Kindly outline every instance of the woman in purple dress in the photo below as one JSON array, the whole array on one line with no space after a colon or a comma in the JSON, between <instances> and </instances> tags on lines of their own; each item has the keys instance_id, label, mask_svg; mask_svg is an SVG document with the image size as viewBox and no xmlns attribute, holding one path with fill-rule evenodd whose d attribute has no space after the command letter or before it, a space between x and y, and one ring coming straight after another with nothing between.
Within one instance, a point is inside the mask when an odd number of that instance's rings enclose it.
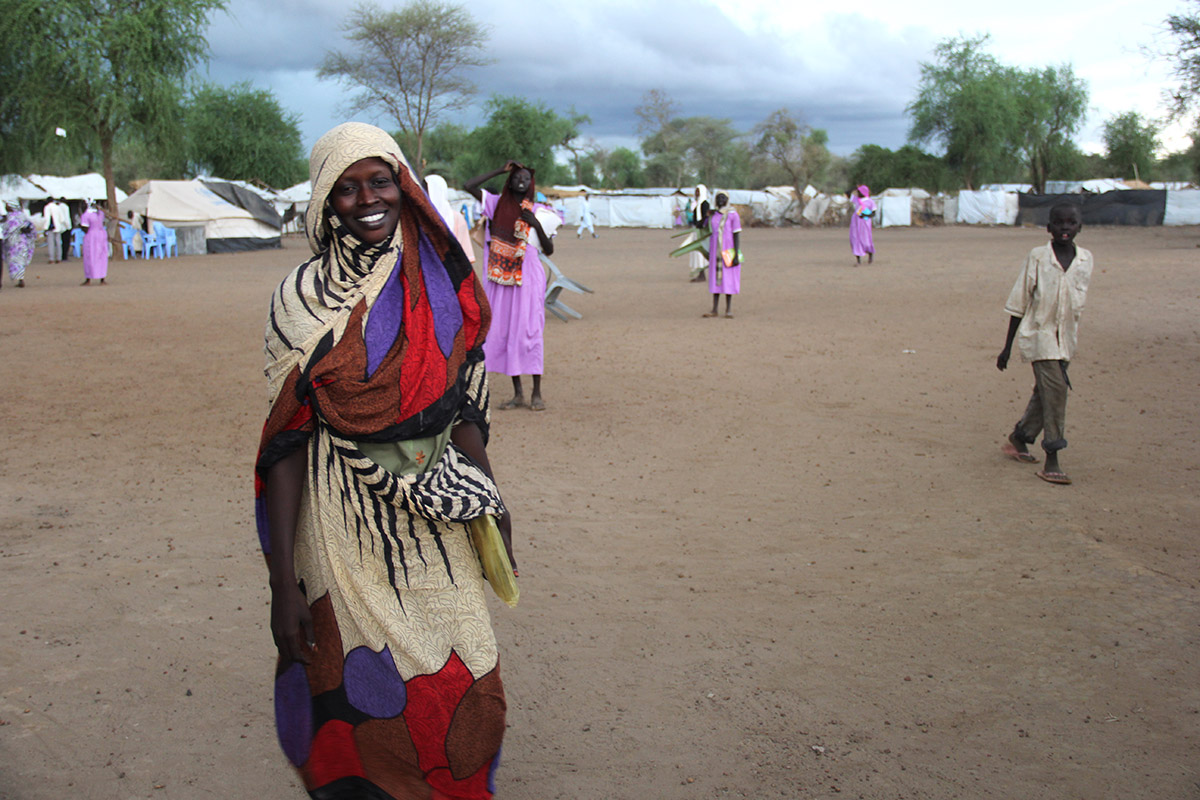
<instances>
[{"instance_id":1,"label":"woman in purple dress","mask_svg":"<svg viewBox=\"0 0 1200 800\"><path fill-rule=\"evenodd\" d=\"M90 204L80 219L80 224L86 231L83 243L83 265L85 277L82 285L89 285L92 279L98 279L101 286L106 284L109 255L109 245L104 214L94 204Z\"/></svg>"},{"instance_id":2,"label":"woman in purple dress","mask_svg":"<svg viewBox=\"0 0 1200 800\"><path fill-rule=\"evenodd\" d=\"M708 226L710 231L708 277L709 289L712 294L712 309L703 317L718 317L719 296L725 294L725 318L732 318L731 307L732 296L740 293L740 270L741 262L740 239L740 216L729 202L726 193L717 193L714 207L708 219Z\"/></svg>"},{"instance_id":3,"label":"woman in purple dress","mask_svg":"<svg viewBox=\"0 0 1200 800\"><path fill-rule=\"evenodd\" d=\"M24 277L26 269L32 258L34 252L36 231L30 217L15 203L7 203L8 212L2 223L3 227L4 264L17 287L25 287Z\"/></svg>"},{"instance_id":4,"label":"woman in purple dress","mask_svg":"<svg viewBox=\"0 0 1200 800\"><path fill-rule=\"evenodd\" d=\"M851 193L852 213L850 224L850 245L857 264L861 263L861 256L868 255L868 264L873 263L874 248L872 226L877 207L876 203L870 196L870 189L865 185L861 185Z\"/></svg>"},{"instance_id":5,"label":"woman in purple dress","mask_svg":"<svg viewBox=\"0 0 1200 800\"><path fill-rule=\"evenodd\" d=\"M484 345L486 370L511 376L514 396L500 405L500 409L527 407L539 412L546 408L541 392L545 314L546 273L538 255L538 248L530 237L535 234L542 253L551 256L555 247L535 215L535 193L533 171L511 160L502 167L468 180L463 188L481 202L487 223L483 253L484 290L492 310L492 324ZM499 195L481 188L483 183L505 172L508 177ZM533 387L529 402L525 401L521 379L524 374L533 375Z\"/></svg>"}]
</instances>

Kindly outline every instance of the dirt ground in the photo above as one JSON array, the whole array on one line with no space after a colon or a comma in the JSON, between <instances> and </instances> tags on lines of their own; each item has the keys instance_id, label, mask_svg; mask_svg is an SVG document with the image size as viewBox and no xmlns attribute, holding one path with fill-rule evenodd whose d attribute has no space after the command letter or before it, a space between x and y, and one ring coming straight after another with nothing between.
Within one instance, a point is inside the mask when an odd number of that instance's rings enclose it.
<instances>
[{"instance_id":1,"label":"dirt ground","mask_svg":"<svg viewBox=\"0 0 1200 800\"><path fill-rule=\"evenodd\" d=\"M510 707L498 796L501 800L693 798L1200 798L1200 441L1200 229L1085 229L1079 240L1098 260L1072 375L1065 467L1076 484L1051 487L998 450L1027 400L1032 371L1018 360L1003 374L993 364L1008 325L1002 307L1026 251L1046 240L1038 229L953 228L881 230L877 264L853 269L844 230L746 230L743 286L731 319L701 319L709 295L688 279L666 231L604 230L595 241L561 236L556 263L596 294L563 296L584 318L546 323L546 412L494 412L491 457L514 518L523 589L518 609L492 604ZM266 577L253 530L251 467L266 406L260 343L269 291L308 251L293 237L280 252L113 263L110 286L80 288L81 265L34 263L23 290L5 280L0 305L0 799L57 798L301 798L274 736ZM508 379L493 375L493 395L504 398Z\"/></svg>"}]
</instances>

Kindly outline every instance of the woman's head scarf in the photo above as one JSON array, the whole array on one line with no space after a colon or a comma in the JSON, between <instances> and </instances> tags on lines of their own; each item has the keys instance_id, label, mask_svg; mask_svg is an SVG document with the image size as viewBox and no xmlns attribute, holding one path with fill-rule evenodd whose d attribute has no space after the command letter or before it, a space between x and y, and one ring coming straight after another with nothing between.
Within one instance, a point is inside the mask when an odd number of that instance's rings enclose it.
<instances>
[{"instance_id":1,"label":"woman's head scarf","mask_svg":"<svg viewBox=\"0 0 1200 800\"><path fill-rule=\"evenodd\" d=\"M423 437L440 432L454 421L464 394L466 368L480 359L491 313L481 288L460 246L415 179L397 143L383 130L363 123L345 123L325 134L314 146L310 163L312 196L306 216L308 242L316 255L286 278L274 294L266 333L267 375L272 406L263 435L258 463L259 474L305 439L318 421L340 436L356 441L386 442ZM374 246L353 237L327 203L332 187L347 167L365 158L380 158L393 169L400 191L400 216L393 236Z\"/></svg>"},{"instance_id":2,"label":"woman's head scarf","mask_svg":"<svg viewBox=\"0 0 1200 800\"><path fill-rule=\"evenodd\" d=\"M520 216L524 210L532 211L536 194L534 179L534 170L514 162L513 166L508 172L489 225L490 240L488 250L488 280L501 285L522 285L522 266L531 228ZM530 184L525 193L518 197L510 187L512 175L523 168L530 173Z\"/></svg>"},{"instance_id":3,"label":"woman's head scarf","mask_svg":"<svg viewBox=\"0 0 1200 800\"><path fill-rule=\"evenodd\" d=\"M429 198L432 204L447 225L452 228L454 223L453 212L448 199L448 185L442 176L432 174L426 176L425 181Z\"/></svg>"},{"instance_id":4,"label":"woman's head scarf","mask_svg":"<svg viewBox=\"0 0 1200 800\"><path fill-rule=\"evenodd\" d=\"M857 186L857 190L861 197L865 199L870 197L870 191L866 184Z\"/></svg>"}]
</instances>

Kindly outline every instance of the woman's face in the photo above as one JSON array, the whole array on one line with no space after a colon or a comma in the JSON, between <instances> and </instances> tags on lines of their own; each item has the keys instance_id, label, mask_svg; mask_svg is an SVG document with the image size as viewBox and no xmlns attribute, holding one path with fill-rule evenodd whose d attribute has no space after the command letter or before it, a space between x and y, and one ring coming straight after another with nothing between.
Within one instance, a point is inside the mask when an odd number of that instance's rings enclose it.
<instances>
[{"instance_id":1,"label":"woman's face","mask_svg":"<svg viewBox=\"0 0 1200 800\"><path fill-rule=\"evenodd\" d=\"M390 166L380 158L373 157L360 160L349 166L335 182L330 195L330 204L336 214L353 236L366 244L380 244L391 237L398 223L401 198L399 186Z\"/></svg>"},{"instance_id":2,"label":"woman's face","mask_svg":"<svg viewBox=\"0 0 1200 800\"><path fill-rule=\"evenodd\" d=\"M524 196L528 191L532 183L532 176L528 169L521 168L512 172L509 179L509 187L512 192L519 196Z\"/></svg>"},{"instance_id":3,"label":"woman's face","mask_svg":"<svg viewBox=\"0 0 1200 800\"><path fill-rule=\"evenodd\" d=\"M715 199L717 207L722 207L726 205L728 201L727 195L723 193L719 193Z\"/></svg>"}]
</instances>

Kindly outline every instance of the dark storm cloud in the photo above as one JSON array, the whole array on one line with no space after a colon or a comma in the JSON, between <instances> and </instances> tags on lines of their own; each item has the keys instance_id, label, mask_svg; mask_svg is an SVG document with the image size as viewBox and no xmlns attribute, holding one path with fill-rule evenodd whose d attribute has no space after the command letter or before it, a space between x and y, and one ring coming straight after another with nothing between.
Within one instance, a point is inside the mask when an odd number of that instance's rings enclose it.
<instances>
[{"instance_id":1,"label":"dark storm cloud","mask_svg":"<svg viewBox=\"0 0 1200 800\"><path fill-rule=\"evenodd\" d=\"M927 56L931 38L919 33L896 34L857 16L833 17L820 30L792 36L744 32L714 6L698 14L696 0L666 0L650 3L529 4L476 7L471 12L491 30L488 49L494 63L472 74L480 91L475 103L456 120L471 126L483 122L483 105L492 94L517 95L540 101L562 114L572 107L593 119L584 134L599 137L634 137L637 121L634 110L649 89L663 89L676 103L681 116L703 115L731 119L735 127L746 132L776 109L786 107L814 126L828 129L833 150L847 153L866 141L893 147L902 145L907 124L902 110L911 97L918 73L917 62ZM272 89L286 107L300 115L306 145L344 117L345 90L334 82L315 80L315 69L326 51L344 46L340 26L347 8L303 0L237 0L228 14L216 14L210 27L210 79L223 84L243 80Z\"/></svg>"}]
</instances>

